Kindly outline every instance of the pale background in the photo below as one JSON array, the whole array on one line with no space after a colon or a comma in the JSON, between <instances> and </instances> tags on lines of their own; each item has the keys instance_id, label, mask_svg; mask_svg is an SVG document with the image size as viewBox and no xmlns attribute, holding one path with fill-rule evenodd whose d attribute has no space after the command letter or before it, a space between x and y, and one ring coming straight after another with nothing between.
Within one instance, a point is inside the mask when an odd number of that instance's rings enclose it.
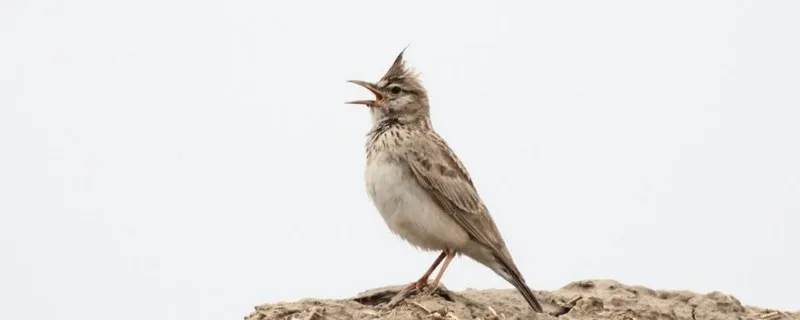
<instances>
[{"instance_id":1,"label":"pale background","mask_svg":"<svg viewBox=\"0 0 800 320\"><path fill-rule=\"evenodd\" d=\"M574 280L608 278L655 288L728 292L748 305L799 310L800 178L800 41L800 1L594 1L524 2L330 1L301 2L231 1L5 1L0 4L0 319L241 319L255 304L308 297L348 297L366 289L416 280L436 255L417 251L388 232L366 195L362 179L364 137L370 126L367 110L342 102L371 96L345 79L377 80L407 43L407 61L419 70L430 92L434 125L465 162L532 288L554 290ZM457 259L443 280L450 288L511 288L499 276L467 259Z\"/></svg>"}]
</instances>

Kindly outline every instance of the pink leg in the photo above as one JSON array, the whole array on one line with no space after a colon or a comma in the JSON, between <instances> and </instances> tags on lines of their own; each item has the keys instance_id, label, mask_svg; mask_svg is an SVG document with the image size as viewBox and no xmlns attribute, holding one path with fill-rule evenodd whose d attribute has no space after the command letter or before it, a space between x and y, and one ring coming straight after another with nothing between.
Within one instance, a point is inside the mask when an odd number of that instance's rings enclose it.
<instances>
[{"instance_id":1,"label":"pink leg","mask_svg":"<svg viewBox=\"0 0 800 320\"><path fill-rule=\"evenodd\" d=\"M446 250L441 253L429 268L423 275L419 280L414 283L415 286L418 291L421 292L423 288L428 285L428 279L433 272L436 268L448 254Z\"/></svg>"},{"instance_id":2,"label":"pink leg","mask_svg":"<svg viewBox=\"0 0 800 320\"><path fill-rule=\"evenodd\" d=\"M431 290L430 288L431 292L437 289L439 285L441 279L449 264L455 256L454 252L450 250L445 250L442 255L446 254L446 258L444 260L444 264L443 262L442 267L432 283L430 284Z\"/></svg>"}]
</instances>

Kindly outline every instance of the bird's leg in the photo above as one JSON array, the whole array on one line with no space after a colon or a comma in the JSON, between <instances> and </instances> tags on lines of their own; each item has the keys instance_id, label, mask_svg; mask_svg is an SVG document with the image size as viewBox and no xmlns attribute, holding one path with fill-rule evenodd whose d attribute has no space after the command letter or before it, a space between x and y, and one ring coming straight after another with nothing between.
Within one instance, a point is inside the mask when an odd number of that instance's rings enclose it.
<instances>
[{"instance_id":1,"label":"bird's leg","mask_svg":"<svg viewBox=\"0 0 800 320\"><path fill-rule=\"evenodd\" d=\"M436 268L448 254L449 250L444 250L437 258L425 273L420 279L410 284L397 293L390 301L383 305L384 308L391 309L412 294L414 289L416 289L418 293L422 293L424 288L424 287L428 285L428 279L433 272Z\"/></svg>"},{"instance_id":2,"label":"bird's leg","mask_svg":"<svg viewBox=\"0 0 800 320\"><path fill-rule=\"evenodd\" d=\"M438 287L441 279L449 264L455 256L455 252L451 250L445 250L442 254L446 254L446 258L445 258L441 268L438 273L434 280L430 285L431 288L429 289L428 293L434 292Z\"/></svg>"},{"instance_id":3,"label":"bird's leg","mask_svg":"<svg viewBox=\"0 0 800 320\"><path fill-rule=\"evenodd\" d=\"M442 261L447 255L447 250L444 250L437 258L429 268L422 276L420 279L413 284L416 288L418 292L422 292L423 288L428 285L428 280L430 276L436 268Z\"/></svg>"}]
</instances>

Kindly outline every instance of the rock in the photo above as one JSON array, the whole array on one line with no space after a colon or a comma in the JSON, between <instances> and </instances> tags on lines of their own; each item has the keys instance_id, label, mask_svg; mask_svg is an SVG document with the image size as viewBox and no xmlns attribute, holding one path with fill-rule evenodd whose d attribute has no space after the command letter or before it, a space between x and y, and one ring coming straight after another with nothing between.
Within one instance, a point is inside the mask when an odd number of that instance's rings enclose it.
<instances>
[{"instance_id":1,"label":"rock","mask_svg":"<svg viewBox=\"0 0 800 320\"><path fill-rule=\"evenodd\" d=\"M557 319L580 320L585 319L656 320L726 320L730 319L779 320L800 320L800 312L788 312L744 306L734 297L720 292L701 294L685 291L659 291L640 286L630 286L611 280L585 280L571 283L553 292L541 291L535 292L547 314L534 314L516 290L468 290L461 292L454 292L441 285L432 295L414 295L394 308L386 309L381 306L404 286L377 288L359 294L355 297L339 300L306 299L294 302L258 305L244 320L369 320L373 319L410 320L428 319L435 320L468 320Z\"/></svg>"}]
</instances>

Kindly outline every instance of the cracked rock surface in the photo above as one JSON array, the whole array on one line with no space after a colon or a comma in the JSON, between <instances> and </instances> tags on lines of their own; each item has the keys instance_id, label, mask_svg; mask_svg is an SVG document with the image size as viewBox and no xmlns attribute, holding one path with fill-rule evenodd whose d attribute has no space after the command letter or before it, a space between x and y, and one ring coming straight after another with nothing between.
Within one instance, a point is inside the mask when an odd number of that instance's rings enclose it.
<instances>
[{"instance_id":1,"label":"cracked rock surface","mask_svg":"<svg viewBox=\"0 0 800 320\"><path fill-rule=\"evenodd\" d=\"M640 286L630 286L611 280L586 280L571 283L560 289L552 292L542 291L535 292L547 314L534 314L516 290L468 290L461 292L453 292L441 286L433 295L414 295L391 310L382 308L381 304L386 303L402 286L373 289L348 299L336 300L305 299L299 301L259 305L245 320L304 320L373 319L402 320L435 319L449 320L556 319L599 319L642 320L656 319L705 320L749 319L764 320L800 320L800 312L779 311L742 305L735 297L719 292L701 294L685 291L659 291Z\"/></svg>"}]
</instances>

